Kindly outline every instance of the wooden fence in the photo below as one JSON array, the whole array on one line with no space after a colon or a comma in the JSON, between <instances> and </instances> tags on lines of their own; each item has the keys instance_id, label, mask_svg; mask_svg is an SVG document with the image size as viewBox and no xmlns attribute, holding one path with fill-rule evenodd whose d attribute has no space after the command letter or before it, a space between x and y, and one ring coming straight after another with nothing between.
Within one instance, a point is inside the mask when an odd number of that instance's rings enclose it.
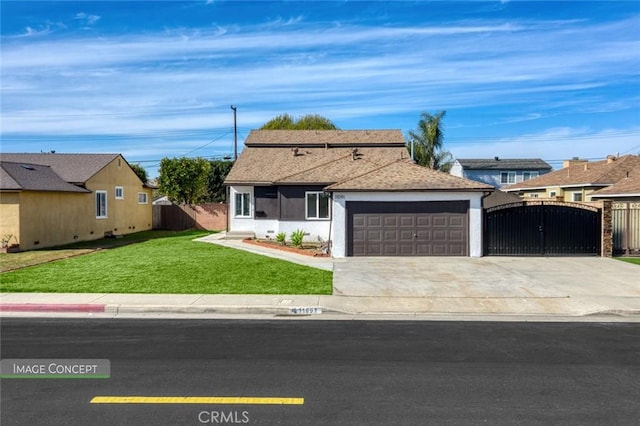
<instances>
[{"instance_id":1,"label":"wooden fence","mask_svg":"<svg viewBox=\"0 0 640 426\"><path fill-rule=\"evenodd\" d=\"M214 231L226 230L227 226L227 205L220 203L205 203L207 204L189 205L153 205L153 229L157 229L179 231L191 229L209 230Z\"/></svg>"},{"instance_id":2,"label":"wooden fence","mask_svg":"<svg viewBox=\"0 0 640 426\"><path fill-rule=\"evenodd\" d=\"M615 255L632 255L636 256L640 255L640 202L613 202L612 207L613 249Z\"/></svg>"}]
</instances>

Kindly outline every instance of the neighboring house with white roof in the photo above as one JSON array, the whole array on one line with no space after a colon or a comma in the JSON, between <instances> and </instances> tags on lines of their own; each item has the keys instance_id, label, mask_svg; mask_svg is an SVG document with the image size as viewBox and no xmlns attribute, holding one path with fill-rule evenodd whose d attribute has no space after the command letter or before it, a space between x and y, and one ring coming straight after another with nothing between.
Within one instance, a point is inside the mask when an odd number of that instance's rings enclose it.
<instances>
[{"instance_id":1,"label":"neighboring house with white roof","mask_svg":"<svg viewBox=\"0 0 640 426\"><path fill-rule=\"evenodd\" d=\"M529 180L550 172L552 168L550 165L541 159L504 159L497 157L490 159L456 159L451 169L450 173L455 176L462 177L491 185L496 188L501 188L513 184Z\"/></svg>"},{"instance_id":2,"label":"neighboring house with white roof","mask_svg":"<svg viewBox=\"0 0 640 426\"><path fill-rule=\"evenodd\" d=\"M102 238L106 235L125 234L152 229L152 188L142 181L120 154L71 154L45 153L35 154L1 153L0 158L0 236L11 236L11 244L19 244L20 251Z\"/></svg>"},{"instance_id":3,"label":"neighboring house with white roof","mask_svg":"<svg viewBox=\"0 0 640 426\"><path fill-rule=\"evenodd\" d=\"M245 142L245 148L236 161L225 182L230 192L229 232L249 233L259 238L273 238L280 232L290 233L301 228L310 240L331 240L333 257L358 256L443 255L482 256L482 198L493 191L492 186L417 166L409 157L401 130L252 130Z\"/></svg>"}]
</instances>

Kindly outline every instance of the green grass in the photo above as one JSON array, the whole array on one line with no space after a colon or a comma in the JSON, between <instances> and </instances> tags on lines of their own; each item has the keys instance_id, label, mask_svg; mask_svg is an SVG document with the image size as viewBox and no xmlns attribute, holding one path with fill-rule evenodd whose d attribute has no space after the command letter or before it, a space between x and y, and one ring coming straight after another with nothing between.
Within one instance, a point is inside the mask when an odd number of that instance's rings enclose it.
<instances>
[{"instance_id":1,"label":"green grass","mask_svg":"<svg viewBox=\"0 0 640 426\"><path fill-rule=\"evenodd\" d=\"M635 264L640 265L640 257L616 257L617 260L620 260L626 262Z\"/></svg>"},{"instance_id":2,"label":"green grass","mask_svg":"<svg viewBox=\"0 0 640 426\"><path fill-rule=\"evenodd\" d=\"M143 231L126 235L120 238L103 238L91 241L79 242L57 247L33 250L15 253L0 253L0 272L4 272L75 256L82 255L98 250L114 248L133 243L138 242L175 235L176 231Z\"/></svg>"},{"instance_id":3,"label":"green grass","mask_svg":"<svg viewBox=\"0 0 640 426\"><path fill-rule=\"evenodd\" d=\"M332 273L213 244L191 241L205 232L191 231L169 236L96 252L0 274L0 292L114 293L212 294L332 294Z\"/></svg>"}]
</instances>

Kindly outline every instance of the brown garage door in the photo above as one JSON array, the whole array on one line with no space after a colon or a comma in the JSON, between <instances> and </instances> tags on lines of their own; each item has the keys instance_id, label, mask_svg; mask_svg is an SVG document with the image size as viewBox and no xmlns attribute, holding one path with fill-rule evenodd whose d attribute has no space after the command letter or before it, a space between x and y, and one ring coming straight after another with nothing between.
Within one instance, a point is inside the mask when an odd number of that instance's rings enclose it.
<instances>
[{"instance_id":1,"label":"brown garage door","mask_svg":"<svg viewBox=\"0 0 640 426\"><path fill-rule=\"evenodd\" d=\"M404 202L400 203L384 202L347 202L347 214L348 256L468 256L468 215L469 205L468 201L447 201L445 202Z\"/></svg>"}]
</instances>

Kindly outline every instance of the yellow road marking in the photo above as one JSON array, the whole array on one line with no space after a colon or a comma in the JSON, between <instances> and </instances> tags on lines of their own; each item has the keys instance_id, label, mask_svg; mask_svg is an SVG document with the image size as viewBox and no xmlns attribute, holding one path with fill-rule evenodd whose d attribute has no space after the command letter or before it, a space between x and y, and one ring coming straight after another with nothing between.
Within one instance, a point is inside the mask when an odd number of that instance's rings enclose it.
<instances>
[{"instance_id":1,"label":"yellow road marking","mask_svg":"<svg viewBox=\"0 0 640 426\"><path fill-rule=\"evenodd\" d=\"M304 405L304 398L278 397L182 397L178 396L160 397L136 396L96 396L89 402L93 404L230 404L261 405Z\"/></svg>"}]
</instances>

